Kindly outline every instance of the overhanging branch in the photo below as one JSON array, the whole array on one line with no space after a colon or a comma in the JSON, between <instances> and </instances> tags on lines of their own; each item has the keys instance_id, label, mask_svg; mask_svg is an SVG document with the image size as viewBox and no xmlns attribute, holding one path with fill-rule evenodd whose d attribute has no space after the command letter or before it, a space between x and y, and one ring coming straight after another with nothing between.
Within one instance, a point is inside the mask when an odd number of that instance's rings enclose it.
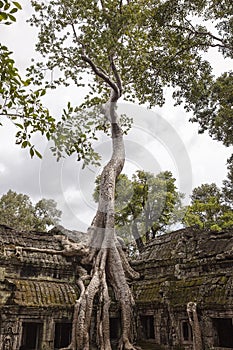
<instances>
[{"instance_id":1,"label":"overhanging branch","mask_svg":"<svg viewBox=\"0 0 233 350\"><path fill-rule=\"evenodd\" d=\"M102 69L98 68L92 60L85 54L85 50L83 50L83 54L81 56L82 60L90 65L90 66L95 74L107 83L112 90L113 90L117 97L117 100L120 96L120 92L117 85L111 80L109 76L104 73Z\"/></svg>"}]
</instances>

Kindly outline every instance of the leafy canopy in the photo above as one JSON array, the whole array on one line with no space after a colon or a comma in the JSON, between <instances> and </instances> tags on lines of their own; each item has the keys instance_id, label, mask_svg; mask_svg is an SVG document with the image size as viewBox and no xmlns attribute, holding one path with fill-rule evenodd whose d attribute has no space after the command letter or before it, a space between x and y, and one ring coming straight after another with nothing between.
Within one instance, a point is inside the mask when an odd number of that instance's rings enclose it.
<instances>
[{"instance_id":1,"label":"leafy canopy","mask_svg":"<svg viewBox=\"0 0 233 350\"><path fill-rule=\"evenodd\" d=\"M115 206L116 211L115 216L116 227L120 235L125 239L126 243L131 242L133 237L136 241L138 247L153 238L157 235L171 230L172 226L181 222L184 213L182 207L182 201L183 195L178 192L175 183L175 179L169 171L162 172L156 175L143 171L138 171L132 177L132 181L125 174L121 174L118 178L116 183ZM96 181L96 187L93 196L96 202L98 200L99 189L100 183L99 176Z\"/></svg>"},{"instance_id":2,"label":"leafy canopy","mask_svg":"<svg viewBox=\"0 0 233 350\"><path fill-rule=\"evenodd\" d=\"M229 158L228 163L228 170L227 179L223 181L223 187L222 189L224 197L225 202L233 209L233 155Z\"/></svg>"},{"instance_id":3,"label":"leafy canopy","mask_svg":"<svg viewBox=\"0 0 233 350\"><path fill-rule=\"evenodd\" d=\"M224 139L225 144L229 144L228 136L218 132L219 123L224 119L226 125L225 131L230 125L232 111L229 107L229 96L226 92L227 86L232 84L232 73L227 73L216 79L212 74L210 63L203 59L203 53L211 47L216 47L225 57L232 58L232 4L227 0L219 1L143 0L130 1L114 0L51 0L46 2L40 1L31 1L35 11L30 23L38 27L39 33L36 49L43 55L43 60L29 68L29 75L33 77L34 84L44 84L44 88L54 88L61 84L68 86L73 83L78 87L88 86L88 93L80 108L68 106L62 117L62 129L72 122L69 117L80 119L80 128L72 131L72 139L80 139L79 143L61 145L66 136L55 137L60 153L64 151L69 154L77 152L80 159L87 157L89 161L95 160L96 155L82 134L87 134L90 141L94 140L96 136L95 129L87 126L87 119L80 117L85 107L95 106L108 100L109 88L117 84L125 101L144 103L150 106L162 106L165 100L164 88L172 87L175 103L179 104L184 103L185 108L195 114L192 120L200 123L200 131L208 129L213 136ZM97 118L92 120L98 130L103 128L103 123ZM53 81L44 78L46 71L53 71ZM215 22L213 34L209 29L209 21Z\"/></svg>"},{"instance_id":4,"label":"leafy canopy","mask_svg":"<svg viewBox=\"0 0 233 350\"><path fill-rule=\"evenodd\" d=\"M28 72L28 79L24 80L20 76L8 48L0 44L0 66L1 70L0 87L1 102L0 107L0 116L8 116L17 127L16 142L23 147L29 147L31 156L35 153L40 157L31 140L31 134L39 131L49 139L54 133L55 149L59 158L64 150L68 155L74 152L78 152L78 159L84 159L88 162L96 163L98 157L89 144L96 138L96 130L105 128L101 120L94 120L95 126L87 125L87 118L80 118L83 109L69 106L64 112L62 122L57 126L55 121L41 103L41 99L47 88L54 88L61 83L67 86L72 83L80 87L87 85L89 90L82 107L97 105L107 100L109 86L120 80L124 100L161 106L164 102L164 88L169 86L173 88L173 96L177 104L184 103L186 109L193 111L194 115L191 120L200 123L200 132L208 130L213 137L224 142L225 146L232 145L232 72L227 72L216 79L212 76L210 64L201 55L211 47L215 47L227 58L233 58L233 38L232 3L227 0L220 1L142 0L133 1L111 0L50 0L45 3L41 1L31 1L35 11L30 23L39 27L37 50L44 56L43 61L32 66ZM9 0L0 0L0 24L9 25L16 21L15 13L22 8L18 2ZM80 119L80 127L70 134L60 134L76 118ZM43 86L35 91L32 90L32 83ZM49 71L53 73L53 79L46 79ZM88 134L89 142L85 139L84 134ZM90 77L87 83L87 73ZM58 129L58 135L54 132Z\"/></svg>"},{"instance_id":5,"label":"leafy canopy","mask_svg":"<svg viewBox=\"0 0 233 350\"><path fill-rule=\"evenodd\" d=\"M11 227L21 231L29 231L33 230L38 231L45 231L49 226L57 224L59 222L62 212L57 209L57 204L54 200L50 199L43 199L33 205L30 199L27 195L19 193L19 194L11 190L10 190L0 198L0 224L4 224Z\"/></svg>"},{"instance_id":6,"label":"leafy canopy","mask_svg":"<svg viewBox=\"0 0 233 350\"><path fill-rule=\"evenodd\" d=\"M191 200L191 205L187 207L187 210L183 220L185 226L196 226L202 229L207 229L217 231L233 227L233 213L232 209L229 205L224 199L224 193L214 184L204 184L194 189L192 193Z\"/></svg>"},{"instance_id":7,"label":"leafy canopy","mask_svg":"<svg viewBox=\"0 0 233 350\"><path fill-rule=\"evenodd\" d=\"M0 3L0 20L1 24L10 25L11 23L16 21L15 13L22 9L22 8L19 2L8 0L1 0Z\"/></svg>"},{"instance_id":8,"label":"leafy canopy","mask_svg":"<svg viewBox=\"0 0 233 350\"><path fill-rule=\"evenodd\" d=\"M32 133L38 132L50 139L51 134L55 131L55 120L50 115L48 110L42 105L41 100L46 91L42 89L33 90L31 86L31 79L22 79L12 57L12 52L4 45L0 44L0 124L1 127L3 124L3 116L8 117L14 124L18 130L16 133L16 144L19 144L23 148L29 147L31 157L35 154L40 157L41 157L40 153L36 150L34 145L31 140ZM0 25L10 25L16 21L15 13L23 8L21 6L18 2L5 0L0 0Z\"/></svg>"}]
</instances>

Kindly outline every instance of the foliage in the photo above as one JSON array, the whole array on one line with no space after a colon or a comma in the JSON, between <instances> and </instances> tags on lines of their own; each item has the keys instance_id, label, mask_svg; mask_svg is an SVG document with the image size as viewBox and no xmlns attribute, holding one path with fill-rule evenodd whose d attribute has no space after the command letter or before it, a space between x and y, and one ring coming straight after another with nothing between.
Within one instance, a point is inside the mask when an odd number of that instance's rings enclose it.
<instances>
[{"instance_id":1,"label":"foliage","mask_svg":"<svg viewBox=\"0 0 233 350\"><path fill-rule=\"evenodd\" d=\"M216 231L220 231L224 229L233 227L233 212L231 208L224 200L224 195L222 191L216 186L213 182L212 184L204 184L194 189L191 198L191 205L187 207L183 222L184 222L185 226L196 226L202 229L207 229Z\"/></svg>"},{"instance_id":2,"label":"foliage","mask_svg":"<svg viewBox=\"0 0 233 350\"><path fill-rule=\"evenodd\" d=\"M34 91L30 88L31 83L31 79L23 80L21 77L13 59L12 58L12 52L4 45L0 44L0 116L2 117L7 116L14 124L18 130L16 134L16 144L19 144L23 148L29 147L31 158L35 153L38 157L42 157L31 141L31 137L33 133L38 132L50 139L51 135L55 129L55 122L54 118L50 116L49 111L42 106L41 99L46 91L40 88ZM5 0L0 0L0 24L9 25L16 20L14 14L21 9L21 5L18 2ZM3 125L1 121L0 125Z\"/></svg>"},{"instance_id":3,"label":"foliage","mask_svg":"<svg viewBox=\"0 0 233 350\"><path fill-rule=\"evenodd\" d=\"M194 121L199 122L200 127L199 132L202 133L206 130L208 130L211 137L219 141L222 141L224 145L229 146L233 146L233 111L232 107L233 101L233 72L228 72L230 73L225 73L218 77L214 83L210 87L209 92L207 96L206 105L202 109L195 117L190 120Z\"/></svg>"},{"instance_id":4,"label":"foliage","mask_svg":"<svg viewBox=\"0 0 233 350\"><path fill-rule=\"evenodd\" d=\"M16 19L14 15L17 11L22 9L21 5L17 2L9 0L1 0L0 3L0 22L3 22L0 24L10 25L11 23L16 21Z\"/></svg>"},{"instance_id":5,"label":"foliage","mask_svg":"<svg viewBox=\"0 0 233 350\"><path fill-rule=\"evenodd\" d=\"M0 198L0 223L4 224L21 231L29 231L34 230L41 231L45 231L48 226L56 224L60 221L61 211L56 208L57 205L55 201L50 199L43 199L34 205L32 203L30 199L27 195L23 194L19 194L11 190L10 190Z\"/></svg>"},{"instance_id":6,"label":"foliage","mask_svg":"<svg viewBox=\"0 0 233 350\"><path fill-rule=\"evenodd\" d=\"M120 81L123 100L142 103L152 106L162 106L165 100L164 88L171 87L176 104L184 103L186 109L194 112L192 120L200 123L200 131L209 130L214 137L223 139L226 145L230 142L227 132L227 127L232 127L231 118L232 111L229 107L228 87L232 84L232 73L226 73L216 79L212 74L210 65L201 55L211 47L217 47L225 57L232 58L232 5L226 0L220 4L215 1L189 1L171 0L161 1L147 0L127 1L113 0L109 1L79 0L52 0L46 3L39 1L32 1L35 12L31 19L31 24L37 26L39 30L37 49L43 56L43 60L30 67L28 74L36 84L44 85L45 89L54 88L61 84L68 86L73 83L82 89L85 84L89 89L86 97L78 112L75 107L69 107L64 113L60 130L70 126L70 114L74 114L76 119L80 120L80 128L76 128L76 133L72 132L71 142L65 141L67 133L55 135L55 152L58 145L58 159L63 151L69 154L78 152L78 159L86 159L86 162L97 162L97 156L83 134L90 136L90 142L96 138L95 130L102 130L106 128L97 115L93 137L93 129L83 122L82 114L85 108L105 103L108 98L108 89ZM44 80L45 71L51 71L54 77L53 81ZM214 21L215 35L210 31L208 21ZM218 132L219 124L223 125L222 120L225 124L224 132ZM88 74L88 84L85 83ZM64 140L65 146L61 146Z\"/></svg>"},{"instance_id":7,"label":"foliage","mask_svg":"<svg viewBox=\"0 0 233 350\"><path fill-rule=\"evenodd\" d=\"M122 235L126 242L131 241L133 236L139 245L161 233L169 231L172 226L180 222L184 214L181 203L183 195L178 192L175 183L175 179L169 171L162 172L157 175L143 171L137 171L133 176L131 181L125 174L121 174L118 178L116 184L115 204L116 214L115 221L118 232ZM93 197L97 202L100 183L97 177L95 191Z\"/></svg>"},{"instance_id":8,"label":"foliage","mask_svg":"<svg viewBox=\"0 0 233 350\"><path fill-rule=\"evenodd\" d=\"M68 103L67 109L63 111L62 119L57 124L56 129L51 138L55 145L51 147L52 153L56 156L58 160L66 155L70 155L77 152L77 161L83 160L83 167L90 163L94 165L100 165L100 157L93 147L93 142L97 140L101 130L109 135L109 123L103 115L101 106L94 106L90 108L72 107L70 103ZM132 120L124 115L121 115L120 122L121 120L121 126L125 134L129 130Z\"/></svg>"},{"instance_id":9,"label":"foliage","mask_svg":"<svg viewBox=\"0 0 233 350\"><path fill-rule=\"evenodd\" d=\"M192 204L193 203L196 201L203 202L208 201L210 198L215 197L219 203L220 202L222 201L222 196L221 191L214 182L211 184L202 184L201 186L194 188L191 197L190 195Z\"/></svg>"},{"instance_id":10,"label":"foliage","mask_svg":"<svg viewBox=\"0 0 233 350\"><path fill-rule=\"evenodd\" d=\"M223 181L223 187L222 189L224 197L225 202L233 209L233 154L228 160L228 170L227 179Z\"/></svg>"},{"instance_id":11,"label":"foliage","mask_svg":"<svg viewBox=\"0 0 233 350\"><path fill-rule=\"evenodd\" d=\"M35 204L34 208L35 218L36 218L35 223L35 230L42 230L42 231L46 229L46 227L57 224L59 223L62 213L61 211L57 209L57 202L52 199L41 199Z\"/></svg>"},{"instance_id":12,"label":"foliage","mask_svg":"<svg viewBox=\"0 0 233 350\"><path fill-rule=\"evenodd\" d=\"M32 1L36 14L31 18L31 23L39 27L40 31L37 49L44 57L43 62L39 62L28 70L28 80L22 80L9 51L5 46L0 45L1 61L0 93L3 102L0 107L0 114L8 116L17 126L16 142L23 147L29 147L31 156L35 153L40 156L31 141L31 133L40 132L49 139L54 135L54 151L59 159L65 151L68 155L78 152L78 159L84 159L86 163L98 163L98 157L90 143L96 139L96 130L107 128L101 120L96 122L93 130L80 116L84 107L96 105L106 101L108 90L105 78L110 71L109 81L117 80L116 71L121 78L123 96L125 100L162 106L164 102L164 87L171 86L174 90L173 96L177 104L184 102L186 109L195 112L191 120L200 123L200 132L209 131L210 135L228 145L232 145L232 72L227 72L215 79L212 75L209 63L202 58L202 53L215 46L226 57L233 58L233 37L232 4L227 0L220 3L215 1L181 1L177 0L155 1L95 1L51 0L46 4L41 1ZM41 103L41 99L47 88L54 88L61 83L67 86L73 82L79 87L84 87L84 73L91 75L88 84L89 90L81 110L69 105L63 114L61 123L56 127L55 121ZM7 0L0 0L0 24L10 24L16 20L15 13L22 8L18 2ZM53 72L54 80L45 81L44 87L35 91L29 89L33 82L41 86L47 71ZM60 132L69 128L74 118L81 121L79 128L73 128L72 135ZM204 21L213 21L213 34L209 29L209 23ZM200 23L192 20L192 15L201 19ZM83 135L89 135L89 143Z\"/></svg>"}]
</instances>

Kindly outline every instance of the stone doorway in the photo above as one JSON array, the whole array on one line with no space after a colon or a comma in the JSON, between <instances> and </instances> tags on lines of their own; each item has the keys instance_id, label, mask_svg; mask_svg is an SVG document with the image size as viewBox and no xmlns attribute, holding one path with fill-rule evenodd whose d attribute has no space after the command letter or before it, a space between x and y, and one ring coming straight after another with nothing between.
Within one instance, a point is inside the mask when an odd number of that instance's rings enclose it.
<instances>
[{"instance_id":1,"label":"stone doorway","mask_svg":"<svg viewBox=\"0 0 233 350\"><path fill-rule=\"evenodd\" d=\"M152 315L148 316L140 316L140 319L142 327L142 333L143 339L155 339L154 322L154 316Z\"/></svg>"},{"instance_id":2,"label":"stone doorway","mask_svg":"<svg viewBox=\"0 0 233 350\"><path fill-rule=\"evenodd\" d=\"M54 349L56 350L61 348L66 347L70 344L71 340L72 330L72 324L67 322L61 323L63 322L59 322L55 324L55 330L54 345Z\"/></svg>"},{"instance_id":3,"label":"stone doorway","mask_svg":"<svg viewBox=\"0 0 233 350\"><path fill-rule=\"evenodd\" d=\"M42 323L30 322L23 322L22 325L22 338L20 350L39 350L41 349L42 331Z\"/></svg>"},{"instance_id":4,"label":"stone doorway","mask_svg":"<svg viewBox=\"0 0 233 350\"><path fill-rule=\"evenodd\" d=\"M213 320L213 324L215 331L216 336L215 341L215 346L226 348L233 348L233 325L232 318L216 318L214 319Z\"/></svg>"},{"instance_id":5,"label":"stone doorway","mask_svg":"<svg viewBox=\"0 0 233 350\"><path fill-rule=\"evenodd\" d=\"M192 329L188 321L182 321L181 325L182 337L183 342L192 342L193 337L192 333Z\"/></svg>"}]
</instances>

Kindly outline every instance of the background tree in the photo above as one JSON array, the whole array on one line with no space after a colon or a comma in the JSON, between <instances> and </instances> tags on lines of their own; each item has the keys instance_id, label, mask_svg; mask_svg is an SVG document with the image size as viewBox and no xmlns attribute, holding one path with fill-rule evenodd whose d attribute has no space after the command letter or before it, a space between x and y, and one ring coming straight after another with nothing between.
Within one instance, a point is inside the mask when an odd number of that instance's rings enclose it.
<instances>
[{"instance_id":1,"label":"background tree","mask_svg":"<svg viewBox=\"0 0 233 350\"><path fill-rule=\"evenodd\" d=\"M147 242L151 239L155 238L156 235L168 231L171 226L179 222L180 222L183 212L181 206L181 202L183 195L178 192L175 183L175 179L169 171L162 172L155 176L149 172L137 171L135 175L133 175L133 187L134 193L127 207L129 218L132 213L134 218L134 200L138 211L139 212L141 208L141 212L139 216L135 217L137 229L140 231L140 236L145 236L145 241ZM122 213L122 218L128 220L124 213Z\"/></svg>"},{"instance_id":2,"label":"background tree","mask_svg":"<svg viewBox=\"0 0 233 350\"><path fill-rule=\"evenodd\" d=\"M181 223L184 213L184 209L182 206L182 201L183 195L178 192L175 183L175 179L169 171L162 172L157 175L143 171L136 171L131 180L124 174L120 174L116 182L115 205L115 222L118 234L123 237L126 243L132 242L132 237L134 238L139 251L143 248L144 244L157 235L168 231L176 224ZM96 178L96 187L93 196L96 202L98 201L100 177Z\"/></svg>"},{"instance_id":3,"label":"background tree","mask_svg":"<svg viewBox=\"0 0 233 350\"><path fill-rule=\"evenodd\" d=\"M233 213L232 209L224 200L224 195L220 189L213 182L212 184L204 184L194 189L191 196L191 205L187 207L183 222L187 226L195 226L204 229L211 230L220 231L224 229L233 227Z\"/></svg>"},{"instance_id":4,"label":"background tree","mask_svg":"<svg viewBox=\"0 0 233 350\"><path fill-rule=\"evenodd\" d=\"M232 57L231 12L232 6L227 0L221 2L196 0L192 1L168 0L164 1L140 0L133 1L111 0L65 0L55 1L51 0L45 3L41 1L32 1L36 13L31 20L39 28L37 49L44 57L44 61L33 66L28 72L34 76L33 83L42 84L45 70L60 71L52 82L44 82L44 88L53 88L60 84L67 85L72 82L81 88L83 84L83 73L91 74L89 81L89 92L83 104L78 107L72 107L69 103L58 126L60 136L64 133L64 137L53 137L59 158L63 149L68 154L78 152L78 158L87 162L96 161L96 155L90 141L95 139L97 130L104 130L108 129L99 116L100 112L94 113L85 108L103 103L102 112L110 123L113 149L112 157L101 173L98 209L89 231L91 236L88 256L86 259L91 267L90 283L85 286L81 275L78 281L81 291L81 295L75 306L71 349L89 349L89 333L94 298L98 293L97 318L96 326L97 332L97 342L100 349L111 349L109 334L109 311L110 299L107 286L112 285L116 299L119 303L122 325L122 334L119 344L119 349L132 350L136 348L132 345L132 296L125 276L137 276L126 264L125 255L115 235L115 182L123 167L125 158L124 151L123 136L116 111L116 104L120 97L152 106L164 104L164 88L170 85L174 90L173 96L177 104L184 103L186 110L192 110L197 121L212 113L212 103L215 108L215 118L221 117L221 108L227 99L216 98L212 93L216 80L212 75L210 64L204 60L202 54L210 47L218 47L225 56ZM210 32L202 20L216 19L216 35ZM70 144L67 140L67 135L76 142ZM69 126L75 126L70 132L66 132ZM224 85L229 76L228 72L224 78ZM190 19L195 14L195 22ZM201 24L197 24L199 15Z\"/></svg>"},{"instance_id":5,"label":"background tree","mask_svg":"<svg viewBox=\"0 0 233 350\"><path fill-rule=\"evenodd\" d=\"M59 222L61 215L61 211L56 208L57 205L55 201L50 199L43 199L38 202L34 206L28 196L24 194L19 194L11 190L10 190L0 198L0 224L4 224L20 231L32 231L30 230L45 231L50 225L54 225Z\"/></svg>"},{"instance_id":6,"label":"background tree","mask_svg":"<svg viewBox=\"0 0 233 350\"><path fill-rule=\"evenodd\" d=\"M224 199L227 204L233 209L233 154L230 159L229 157L228 164L228 170L227 179L223 181L223 186L222 190L224 195Z\"/></svg>"},{"instance_id":7,"label":"background tree","mask_svg":"<svg viewBox=\"0 0 233 350\"><path fill-rule=\"evenodd\" d=\"M49 226L56 225L59 223L62 212L58 209L57 208L57 202L52 199L45 199L43 198L36 203L34 207L34 215L35 217L34 230L42 231L46 230Z\"/></svg>"}]
</instances>

